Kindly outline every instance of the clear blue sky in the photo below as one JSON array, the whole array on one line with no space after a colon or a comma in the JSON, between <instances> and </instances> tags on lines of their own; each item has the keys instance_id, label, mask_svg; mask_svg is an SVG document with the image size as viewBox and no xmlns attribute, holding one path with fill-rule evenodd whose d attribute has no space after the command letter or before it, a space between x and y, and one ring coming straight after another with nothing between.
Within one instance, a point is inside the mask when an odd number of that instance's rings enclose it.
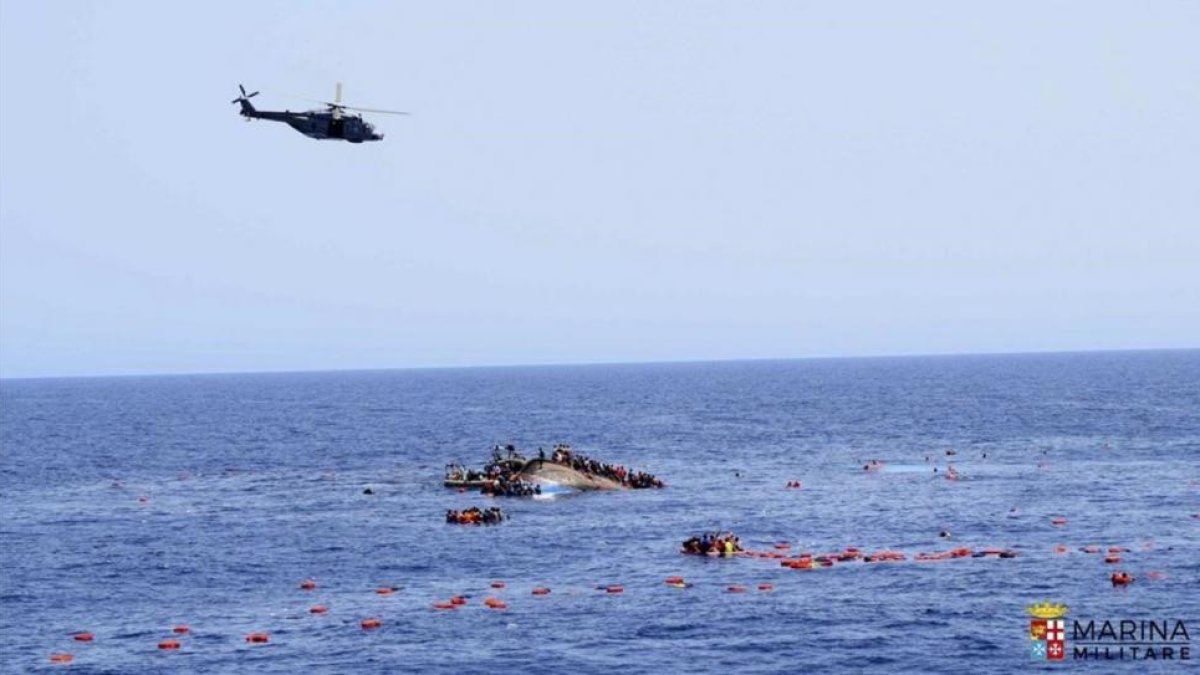
<instances>
[{"instance_id":1,"label":"clear blue sky","mask_svg":"<svg viewBox=\"0 0 1200 675\"><path fill-rule=\"evenodd\" d=\"M0 376L408 367L413 366L1200 346L1200 2L634 2L402 3L388 2L0 2ZM413 111L413 118L373 116L386 141L362 146L309 140L281 124L243 123L230 103L239 82L260 90L260 108L306 107L290 95L329 97L340 79L350 103Z\"/></svg>"}]
</instances>

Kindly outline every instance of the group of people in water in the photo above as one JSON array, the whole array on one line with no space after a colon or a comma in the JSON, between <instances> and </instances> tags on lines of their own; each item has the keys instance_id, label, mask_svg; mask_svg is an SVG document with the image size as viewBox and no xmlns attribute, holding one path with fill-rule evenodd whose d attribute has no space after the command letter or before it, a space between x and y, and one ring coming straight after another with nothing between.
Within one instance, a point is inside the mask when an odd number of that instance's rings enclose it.
<instances>
[{"instance_id":1,"label":"group of people in water","mask_svg":"<svg viewBox=\"0 0 1200 675\"><path fill-rule=\"evenodd\" d=\"M689 538L682 543L681 552L686 554L732 556L744 550L738 537L731 532L725 532L713 531Z\"/></svg>"},{"instance_id":2,"label":"group of people in water","mask_svg":"<svg viewBox=\"0 0 1200 675\"><path fill-rule=\"evenodd\" d=\"M569 445L560 444L555 446L550 458L546 460L544 451L539 448L539 459L565 465L585 474L607 478L632 489L661 488L666 486L661 480L649 473L638 471L631 471L622 465L615 465L604 463L573 451Z\"/></svg>"},{"instance_id":3,"label":"group of people in water","mask_svg":"<svg viewBox=\"0 0 1200 675\"><path fill-rule=\"evenodd\" d=\"M863 470L869 472L875 472L882 471L884 467L884 463L876 459L872 459L863 464ZM958 480L964 477L952 464L948 464L946 470L942 475L949 480ZM935 465L932 470L934 474L939 474L939 468ZM957 451L948 450L946 455L955 455ZM928 463L930 459L927 455L924 460ZM982 456L986 459L987 455L985 452Z\"/></svg>"},{"instance_id":4,"label":"group of people in water","mask_svg":"<svg viewBox=\"0 0 1200 675\"><path fill-rule=\"evenodd\" d=\"M446 522L450 524L498 524L508 517L497 507L493 506L483 510L478 507L471 507L463 511L453 510L447 510L446 517Z\"/></svg>"}]
</instances>

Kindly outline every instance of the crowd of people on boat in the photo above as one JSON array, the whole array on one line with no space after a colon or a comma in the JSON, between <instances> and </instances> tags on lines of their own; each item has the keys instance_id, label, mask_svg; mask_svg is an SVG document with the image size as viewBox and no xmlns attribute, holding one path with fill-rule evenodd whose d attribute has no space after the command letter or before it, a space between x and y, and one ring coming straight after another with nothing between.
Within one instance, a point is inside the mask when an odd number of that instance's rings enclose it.
<instances>
[{"instance_id":1,"label":"crowd of people on boat","mask_svg":"<svg viewBox=\"0 0 1200 675\"><path fill-rule=\"evenodd\" d=\"M569 445L559 444L554 449L548 461L568 466L582 473L607 478L633 489L658 488L664 487L664 483L653 475L645 472L637 471L631 471L622 465L614 465L602 462L573 451ZM539 448L539 459L545 459L544 452Z\"/></svg>"},{"instance_id":2,"label":"crowd of people on boat","mask_svg":"<svg viewBox=\"0 0 1200 675\"><path fill-rule=\"evenodd\" d=\"M486 483L481 488L482 494L487 495L506 497L530 497L542 494L542 490L540 484L518 479L508 473Z\"/></svg>"},{"instance_id":3,"label":"crowd of people on boat","mask_svg":"<svg viewBox=\"0 0 1200 675\"><path fill-rule=\"evenodd\" d=\"M528 461L514 444L498 445L493 446L491 461L480 470L473 470L459 463L451 463L446 466L445 481L449 484L475 483L480 485L486 493L498 496L533 496L541 493L541 488L536 484L518 478ZM631 489L661 488L665 485L660 479L647 472L631 470L620 464L609 464L575 452L568 444L557 444L548 456L543 448L538 449L537 460L563 465L587 475L609 479Z\"/></svg>"},{"instance_id":4,"label":"crowd of people on boat","mask_svg":"<svg viewBox=\"0 0 1200 675\"><path fill-rule=\"evenodd\" d=\"M682 543L681 552L686 554L701 555L711 555L732 556L744 550L740 543L740 539L731 532L711 531L690 538Z\"/></svg>"},{"instance_id":5,"label":"crowd of people on boat","mask_svg":"<svg viewBox=\"0 0 1200 675\"><path fill-rule=\"evenodd\" d=\"M451 509L446 511L446 522L450 524L498 524L508 517L497 507L492 506L486 509L481 509L478 507L471 507L465 510L461 511Z\"/></svg>"},{"instance_id":6,"label":"crowd of people on boat","mask_svg":"<svg viewBox=\"0 0 1200 675\"><path fill-rule=\"evenodd\" d=\"M494 481L511 476L516 468L523 466L525 459L513 444L505 445L494 445L492 453L492 460L480 470L471 469L460 463L455 462L446 465L445 478L446 482L475 482Z\"/></svg>"},{"instance_id":7,"label":"crowd of people on boat","mask_svg":"<svg viewBox=\"0 0 1200 675\"><path fill-rule=\"evenodd\" d=\"M485 480L487 477L485 471L475 470L469 468L459 463L451 463L446 465L445 472L445 481L450 482L473 482Z\"/></svg>"},{"instance_id":8,"label":"crowd of people on boat","mask_svg":"<svg viewBox=\"0 0 1200 675\"><path fill-rule=\"evenodd\" d=\"M493 447L492 454L492 459L493 463L500 463L506 460L525 460L525 458L516 446L512 444L502 445L498 444Z\"/></svg>"}]
</instances>

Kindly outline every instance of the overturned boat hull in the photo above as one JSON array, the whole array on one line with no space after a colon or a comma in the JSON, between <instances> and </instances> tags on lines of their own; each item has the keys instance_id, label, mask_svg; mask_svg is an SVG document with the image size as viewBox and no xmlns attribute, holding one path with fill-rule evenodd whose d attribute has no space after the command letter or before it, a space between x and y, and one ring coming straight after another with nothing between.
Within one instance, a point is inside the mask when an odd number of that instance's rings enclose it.
<instances>
[{"instance_id":1,"label":"overturned boat hull","mask_svg":"<svg viewBox=\"0 0 1200 675\"><path fill-rule=\"evenodd\" d=\"M610 478L584 473L566 465L540 459L533 459L527 461L519 473L519 478L526 481L548 485L563 486L583 491L596 490L618 490L626 488L623 484Z\"/></svg>"}]
</instances>

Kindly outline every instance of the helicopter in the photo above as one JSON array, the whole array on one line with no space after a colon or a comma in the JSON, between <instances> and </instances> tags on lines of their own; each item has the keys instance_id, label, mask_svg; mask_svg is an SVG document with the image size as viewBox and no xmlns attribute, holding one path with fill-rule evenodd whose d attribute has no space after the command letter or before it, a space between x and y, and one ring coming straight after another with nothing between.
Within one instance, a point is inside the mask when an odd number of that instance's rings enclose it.
<instances>
[{"instance_id":1,"label":"helicopter","mask_svg":"<svg viewBox=\"0 0 1200 675\"><path fill-rule=\"evenodd\" d=\"M259 111L248 100L261 92L257 91L248 94L243 85L239 84L241 95L232 101L241 105L240 113L248 122L254 119L261 119L283 122L304 135L317 140L342 140L352 143L383 140L384 136L376 131L373 125L363 119L361 115L346 113L347 110L402 115L410 114L405 112L364 108L341 104L342 84L338 81L333 102L320 101L326 108L301 112L281 111Z\"/></svg>"}]
</instances>

